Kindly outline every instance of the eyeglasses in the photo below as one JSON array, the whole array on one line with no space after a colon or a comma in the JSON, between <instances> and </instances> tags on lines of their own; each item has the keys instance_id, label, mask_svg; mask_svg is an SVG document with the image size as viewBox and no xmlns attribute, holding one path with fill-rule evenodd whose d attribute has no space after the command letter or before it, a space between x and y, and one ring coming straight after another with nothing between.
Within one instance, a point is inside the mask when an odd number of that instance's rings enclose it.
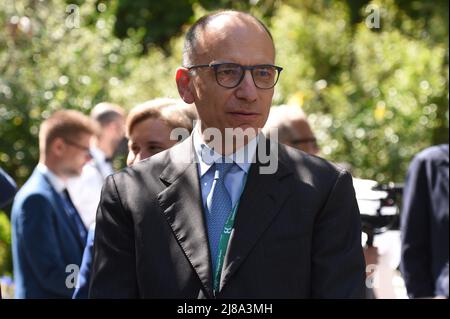
<instances>
[{"instance_id":1,"label":"eyeglasses","mask_svg":"<svg viewBox=\"0 0 450 319\"><path fill-rule=\"evenodd\" d=\"M278 66L268 64L249 66L244 66L234 63L218 63L216 64L208 64L194 65L187 68L189 70L197 68L209 67L214 69L216 81L221 86L227 88L235 88L241 83L245 75L245 71L249 70L252 76L253 81L256 87L262 89L272 89L276 84L283 68Z\"/></svg>"},{"instance_id":2,"label":"eyeglasses","mask_svg":"<svg viewBox=\"0 0 450 319\"><path fill-rule=\"evenodd\" d=\"M79 144L75 142L65 139L64 138L64 142L67 144L75 147L86 152L91 158L92 156L90 150L90 148Z\"/></svg>"}]
</instances>

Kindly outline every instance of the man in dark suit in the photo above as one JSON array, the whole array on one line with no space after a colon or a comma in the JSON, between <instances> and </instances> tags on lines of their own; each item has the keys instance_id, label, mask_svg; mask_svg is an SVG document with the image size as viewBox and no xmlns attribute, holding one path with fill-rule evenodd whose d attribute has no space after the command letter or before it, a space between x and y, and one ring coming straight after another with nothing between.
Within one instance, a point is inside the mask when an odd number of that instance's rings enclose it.
<instances>
[{"instance_id":1,"label":"man in dark suit","mask_svg":"<svg viewBox=\"0 0 450 319\"><path fill-rule=\"evenodd\" d=\"M0 169L0 208L2 208L11 202L14 197L15 193L16 193L17 187L13 179L1 168Z\"/></svg>"},{"instance_id":2,"label":"man in dark suit","mask_svg":"<svg viewBox=\"0 0 450 319\"><path fill-rule=\"evenodd\" d=\"M89 140L96 130L92 120L77 111L66 110L57 112L43 122L40 128L39 138L40 158L39 163L31 176L16 195L12 210L12 244L16 298L68 298L72 296L77 271L81 262L84 245L86 241L86 230L76 209L71 201L66 188L67 179L80 174L83 166L91 157L89 151Z\"/></svg>"},{"instance_id":3,"label":"man in dark suit","mask_svg":"<svg viewBox=\"0 0 450 319\"><path fill-rule=\"evenodd\" d=\"M324 160L267 140L259 132L267 119L276 83L282 68L275 66L275 48L270 33L261 22L249 14L232 11L222 11L204 17L195 23L187 33L182 67L177 70L176 79L180 95L186 103L195 103L201 121L187 140L171 148L107 178L98 210L90 298L360 298L364 296L364 271L359 214L350 175ZM237 139L228 139L231 128L236 132Z\"/></svg>"},{"instance_id":4,"label":"man in dark suit","mask_svg":"<svg viewBox=\"0 0 450 319\"><path fill-rule=\"evenodd\" d=\"M10 203L14 197L15 193L16 193L17 187L13 179L0 167L0 208L2 208ZM2 299L1 286L0 288L0 299Z\"/></svg>"},{"instance_id":5,"label":"man in dark suit","mask_svg":"<svg viewBox=\"0 0 450 319\"><path fill-rule=\"evenodd\" d=\"M401 224L402 255L401 268L408 294L410 298L437 297L449 297L449 144L444 144L427 148L415 156L409 168L404 190Z\"/></svg>"}]
</instances>

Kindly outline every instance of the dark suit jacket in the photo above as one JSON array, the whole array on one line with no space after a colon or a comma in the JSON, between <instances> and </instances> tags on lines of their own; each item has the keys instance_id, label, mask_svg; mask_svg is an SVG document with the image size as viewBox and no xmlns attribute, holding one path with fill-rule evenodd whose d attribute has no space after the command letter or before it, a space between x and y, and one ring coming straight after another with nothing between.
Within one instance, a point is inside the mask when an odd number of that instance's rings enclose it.
<instances>
[{"instance_id":1,"label":"dark suit jacket","mask_svg":"<svg viewBox=\"0 0 450 319\"><path fill-rule=\"evenodd\" d=\"M275 174L265 175L259 174L260 160L251 165L246 186L241 199L224 264L218 298L364 298L365 269L361 243L360 217L350 175L324 160L284 146L279 146L279 165ZM211 263L197 167L194 159L192 137L182 143L109 177L104 187L97 216L90 298L213 298ZM187 156L187 161L179 160Z\"/></svg>"},{"instance_id":2,"label":"dark suit jacket","mask_svg":"<svg viewBox=\"0 0 450 319\"><path fill-rule=\"evenodd\" d=\"M419 153L410 164L404 190L401 224L402 236L402 252L401 269L409 296L414 298L421 297L431 297L437 295L448 295L449 232L449 144L431 147Z\"/></svg>"},{"instance_id":3,"label":"dark suit jacket","mask_svg":"<svg viewBox=\"0 0 450 319\"><path fill-rule=\"evenodd\" d=\"M43 174L36 169L28 180L16 195L12 210L12 247L14 267L15 294L17 298L70 298L75 290L66 286L66 279L70 285L73 281L68 276L73 275L73 270L66 273L66 267L71 264L80 266L84 245L77 231L76 227L67 216L61 199Z\"/></svg>"},{"instance_id":4,"label":"dark suit jacket","mask_svg":"<svg viewBox=\"0 0 450 319\"><path fill-rule=\"evenodd\" d=\"M9 175L1 168L0 169L0 208L1 208L7 205L13 199L16 192L17 187L15 183Z\"/></svg>"}]
</instances>

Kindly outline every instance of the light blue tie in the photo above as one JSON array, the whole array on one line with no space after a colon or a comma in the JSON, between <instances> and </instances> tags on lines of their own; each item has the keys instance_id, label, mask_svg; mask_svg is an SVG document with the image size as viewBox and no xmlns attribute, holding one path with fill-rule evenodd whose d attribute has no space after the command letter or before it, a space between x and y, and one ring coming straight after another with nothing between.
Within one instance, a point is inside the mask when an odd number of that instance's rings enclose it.
<instances>
[{"instance_id":1,"label":"light blue tie","mask_svg":"<svg viewBox=\"0 0 450 319\"><path fill-rule=\"evenodd\" d=\"M217 264L217 258L220 238L225 224L228 217L231 212L232 206L231 198L225 186L225 177L234 164L232 163L219 163L215 162L215 171L214 180L211 191L212 193L211 201L208 205L207 220L207 224L210 249L213 267L213 273L215 272Z\"/></svg>"}]
</instances>

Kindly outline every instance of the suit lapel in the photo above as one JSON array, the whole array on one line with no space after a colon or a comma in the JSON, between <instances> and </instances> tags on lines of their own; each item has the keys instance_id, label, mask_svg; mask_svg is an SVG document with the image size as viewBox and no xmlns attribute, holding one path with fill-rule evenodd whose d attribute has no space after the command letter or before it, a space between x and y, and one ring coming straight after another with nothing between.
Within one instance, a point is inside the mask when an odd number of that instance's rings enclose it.
<instances>
[{"instance_id":1,"label":"suit lapel","mask_svg":"<svg viewBox=\"0 0 450 319\"><path fill-rule=\"evenodd\" d=\"M70 228L73 235L77 243L83 251L85 244L79 234L76 225L71 221L69 216L63 203L61 196L57 192L46 176L40 172L36 171L38 175L39 174L49 190L53 200L50 202L54 205L54 209L58 218L66 227Z\"/></svg>"},{"instance_id":2,"label":"suit lapel","mask_svg":"<svg viewBox=\"0 0 450 319\"><path fill-rule=\"evenodd\" d=\"M279 212L282 205L289 195L291 191L288 184L280 180L291 173L289 169L279 160L277 171L273 174L261 174L260 171L261 164L258 159L251 167L245 189L242 195L233 230L231 235L228 249L225 258L221 279L220 290L226 285L248 255L263 233L270 225Z\"/></svg>"},{"instance_id":3,"label":"suit lapel","mask_svg":"<svg viewBox=\"0 0 450 319\"><path fill-rule=\"evenodd\" d=\"M167 166L160 176L161 180L169 186L158 195L159 203L178 242L199 278L207 295L213 298L212 285L212 272L210 264L210 255L205 220L203 214L200 185L191 136L185 141L175 146L169 150L170 161Z\"/></svg>"},{"instance_id":4,"label":"suit lapel","mask_svg":"<svg viewBox=\"0 0 450 319\"><path fill-rule=\"evenodd\" d=\"M443 181L440 186L441 187L445 190L443 191L448 194L449 186L449 182L448 184L449 178L449 163L448 152L445 157L444 156L438 165L438 174L440 174Z\"/></svg>"}]
</instances>

